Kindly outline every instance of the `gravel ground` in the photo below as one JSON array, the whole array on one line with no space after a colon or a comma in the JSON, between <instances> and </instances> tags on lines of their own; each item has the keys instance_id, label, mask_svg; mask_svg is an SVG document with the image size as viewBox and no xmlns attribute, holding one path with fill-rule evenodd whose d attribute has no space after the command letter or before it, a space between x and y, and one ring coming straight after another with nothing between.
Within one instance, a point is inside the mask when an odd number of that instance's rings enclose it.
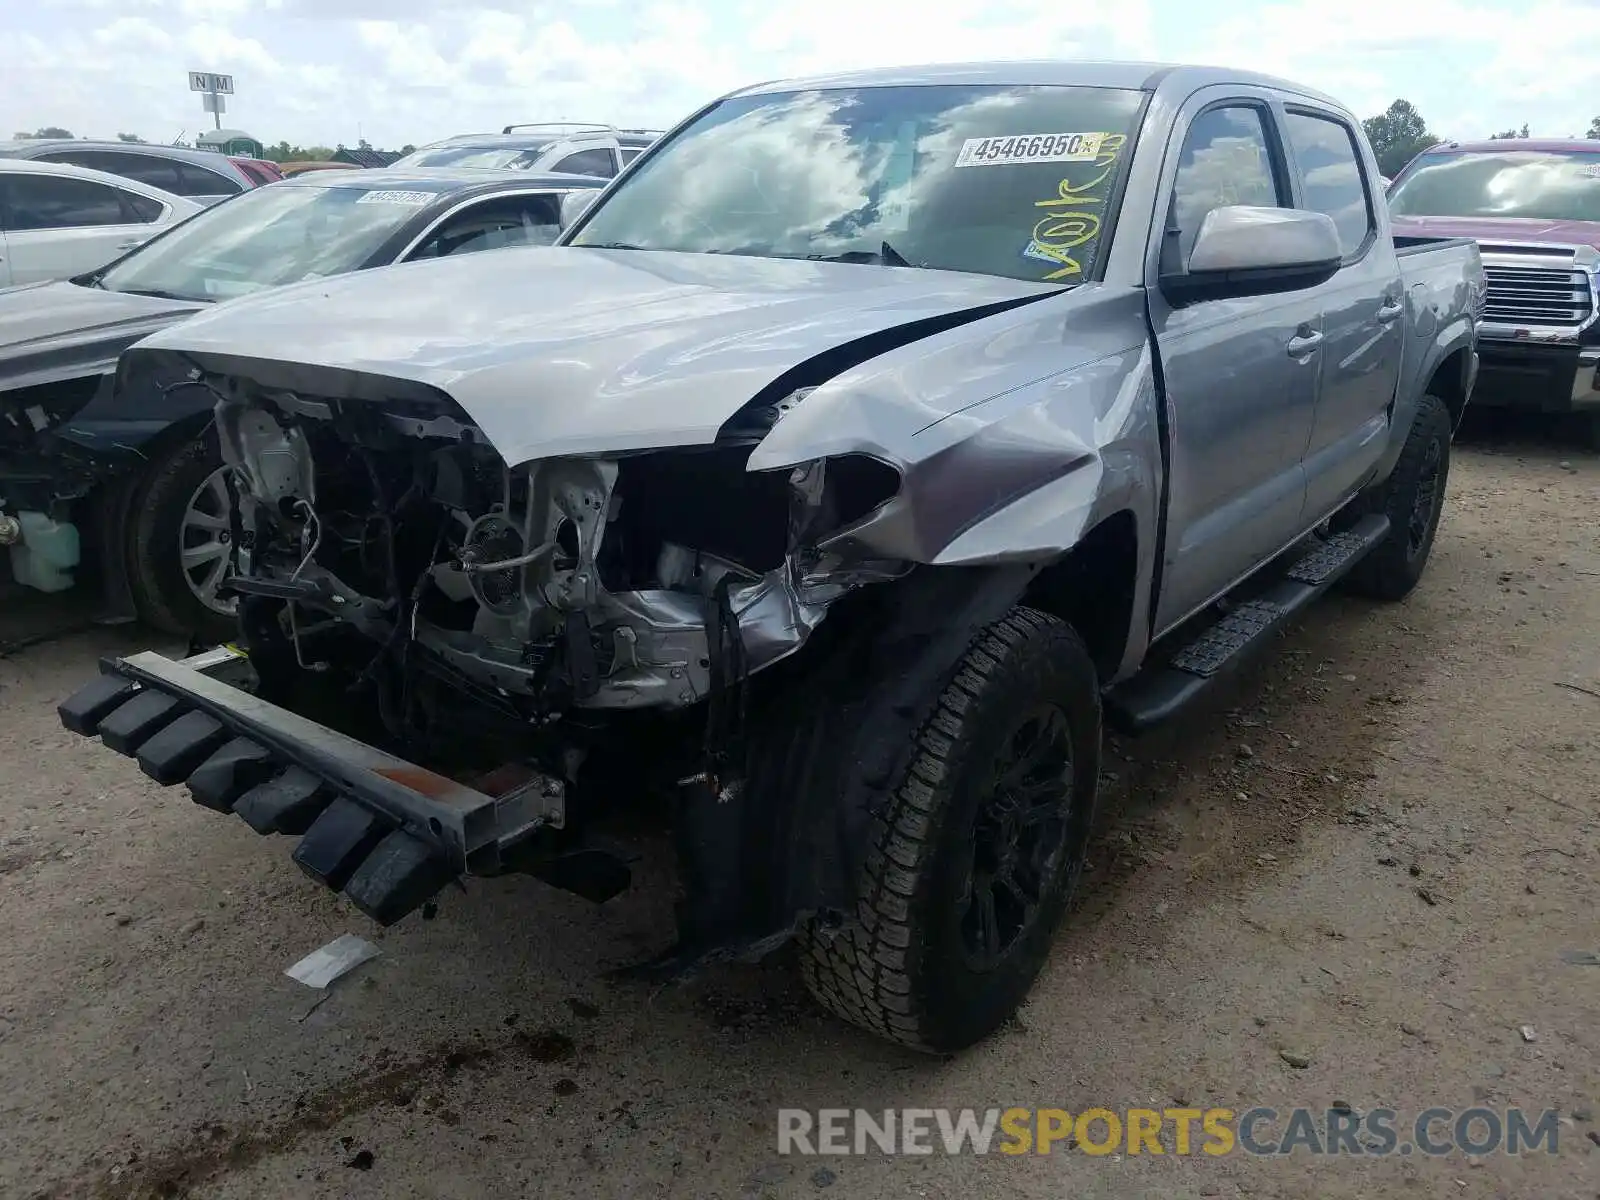
<instances>
[{"instance_id":1,"label":"gravel ground","mask_svg":"<svg viewBox=\"0 0 1600 1200\"><path fill-rule=\"evenodd\" d=\"M535 1197L730 1196L1349 1197L1382 1195L1593 1199L1600 1189L1600 969L1561 957L1600 946L1600 458L1547 446L1459 449L1440 540L1425 584L1400 607L1331 598L1204 710L1110 755L1106 817L1082 900L1020 1020L986 1044L954 1060L927 1060L869 1040L813 1010L781 959L662 989L605 983L602 973L668 942L670 882L663 846L650 846L639 885L603 909L521 879L445 896L439 917L380 931L293 868L287 849L148 783L124 759L63 733L52 709L105 651L136 648L136 637L102 631L30 648L0 662L0 1135L0 1197ZM1313 1106L1363 1109L1518 1105L1561 1110L1559 1154L1489 1158L1007 1157L778 1157L777 1107L1000 1106ZM282 969L345 930L374 939L383 953L317 999Z\"/></svg>"}]
</instances>

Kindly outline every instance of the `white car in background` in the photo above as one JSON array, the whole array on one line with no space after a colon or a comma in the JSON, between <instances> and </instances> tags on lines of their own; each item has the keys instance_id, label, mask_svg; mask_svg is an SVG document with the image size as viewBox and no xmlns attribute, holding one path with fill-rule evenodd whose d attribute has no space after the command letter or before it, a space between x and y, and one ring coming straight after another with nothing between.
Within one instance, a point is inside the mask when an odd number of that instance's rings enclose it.
<instances>
[{"instance_id":1,"label":"white car in background","mask_svg":"<svg viewBox=\"0 0 1600 1200\"><path fill-rule=\"evenodd\" d=\"M0 158L0 288L72 277L101 267L173 224L202 210L203 205L127 178L85 168L36 160Z\"/></svg>"}]
</instances>

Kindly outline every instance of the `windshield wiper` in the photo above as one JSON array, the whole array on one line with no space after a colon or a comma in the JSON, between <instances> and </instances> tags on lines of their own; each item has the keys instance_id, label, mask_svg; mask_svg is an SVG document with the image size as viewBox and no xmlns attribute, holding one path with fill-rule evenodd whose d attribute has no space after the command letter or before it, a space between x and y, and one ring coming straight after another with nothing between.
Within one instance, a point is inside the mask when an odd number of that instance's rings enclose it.
<instances>
[{"instance_id":1,"label":"windshield wiper","mask_svg":"<svg viewBox=\"0 0 1600 1200\"><path fill-rule=\"evenodd\" d=\"M756 246L727 249L705 247L695 248L698 253L793 259L820 262L839 262L857 264L879 264L900 267L910 267L922 265L911 263L885 240L878 251L852 250L831 254L793 254L775 253L763 247ZM579 248L646 251L658 248L617 241L588 243L570 243Z\"/></svg>"},{"instance_id":2,"label":"windshield wiper","mask_svg":"<svg viewBox=\"0 0 1600 1200\"><path fill-rule=\"evenodd\" d=\"M911 267L916 266L897 251L886 241L882 241L880 254L886 265L905 267Z\"/></svg>"},{"instance_id":3,"label":"windshield wiper","mask_svg":"<svg viewBox=\"0 0 1600 1200\"><path fill-rule=\"evenodd\" d=\"M120 288L115 290L127 294L180 301L192 301L194 297L171 291L158 289ZM104 280L97 280L97 286L104 288Z\"/></svg>"},{"instance_id":4,"label":"windshield wiper","mask_svg":"<svg viewBox=\"0 0 1600 1200\"><path fill-rule=\"evenodd\" d=\"M911 267L915 265L894 249L890 243L882 241L880 251L852 250L829 255L819 254L809 254L804 256L807 260L861 264L877 264L901 267Z\"/></svg>"}]
</instances>

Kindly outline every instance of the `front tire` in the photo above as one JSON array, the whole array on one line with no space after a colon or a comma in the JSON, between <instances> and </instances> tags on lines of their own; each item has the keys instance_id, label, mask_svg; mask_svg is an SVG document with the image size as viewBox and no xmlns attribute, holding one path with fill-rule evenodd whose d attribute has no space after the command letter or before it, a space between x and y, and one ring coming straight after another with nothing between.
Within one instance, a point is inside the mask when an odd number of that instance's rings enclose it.
<instances>
[{"instance_id":1,"label":"front tire","mask_svg":"<svg viewBox=\"0 0 1600 1200\"><path fill-rule=\"evenodd\" d=\"M872 839L858 885L857 921L838 931L812 924L800 934L801 975L813 996L833 1013L871 1032L917 1049L944 1053L965 1048L994 1031L1014 1013L1042 969L1057 927L1083 866L1096 798L1102 737L1096 668L1075 630L1054 616L1019 607L987 628L968 648L916 738L909 764L889 791L887 809L872 818Z\"/></svg>"},{"instance_id":2,"label":"front tire","mask_svg":"<svg viewBox=\"0 0 1600 1200\"><path fill-rule=\"evenodd\" d=\"M168 447L155 456L135 493L126 538L128 573L139 617L157 630L214 643L234 637L238 621L234 605L216 595L216 587L225 575L229 554L229 498L223 475L224 467L214 434L208 431L197 440Z\"/></svg>"},{"instance_id":3,"label":"front tire","mask_svg":"<svg viewBox=\"0 0 1600 1200\"><path fill-rule=\"evenodd\" d=\"M1353 568L1346 580L1349 590L1380 601L1400 601L1414 589L1426 568L1442 511L1448 477L1454 421L1443 400L1427 393L1422 398L1405 444L1391 474L1377 490L1351 505L1351 514L1382 513L1390 519L1390 533Z\"/></svg>"},{"instance_id":4,"label":"front tire","mask_svg":"<svg viewBox=\"0 0 1600 1200\"><path fill-rule=\"evenodd\" d=\"M1582 443L1586 449L1596 453L1600 453L1600 412L1583 414L1581 418L1582 424Z\"/></svg>"}]
</instances>

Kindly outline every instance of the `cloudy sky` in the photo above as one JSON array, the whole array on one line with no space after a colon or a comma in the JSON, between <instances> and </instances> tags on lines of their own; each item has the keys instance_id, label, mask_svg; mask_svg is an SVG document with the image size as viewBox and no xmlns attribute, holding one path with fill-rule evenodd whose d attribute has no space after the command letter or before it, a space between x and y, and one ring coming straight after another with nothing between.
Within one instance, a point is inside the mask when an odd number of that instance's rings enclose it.
<instances>
[{"instance_id":1,"label":"cloudy sky","mask_svg":"<svg viewBox=\"0 0 1600 1200\"><path fill-rule=\"evenodd\" d=\"M85 137L128 131L156 141L210 127L187 83L187 70L228 71L237 83L226 121L270 142L402 144L536 120L594 120L626 125L665 125L722 91L756 80L857 66L1025 57L1129 58L1216 63L1266 70L1321 87L1367 116L1403 95L1445 136L1472 137L1528 122L1536 135L1580 134L1600 109L1600 58L1589 45L1600 0L1095 0L1076 6L1045 0L996 0L987 6L887 0L815 0L779 5L753 0L422 0L33 0L7 9L0 86L0 135L57 124Z\"/></svg>"}]
</instances>

